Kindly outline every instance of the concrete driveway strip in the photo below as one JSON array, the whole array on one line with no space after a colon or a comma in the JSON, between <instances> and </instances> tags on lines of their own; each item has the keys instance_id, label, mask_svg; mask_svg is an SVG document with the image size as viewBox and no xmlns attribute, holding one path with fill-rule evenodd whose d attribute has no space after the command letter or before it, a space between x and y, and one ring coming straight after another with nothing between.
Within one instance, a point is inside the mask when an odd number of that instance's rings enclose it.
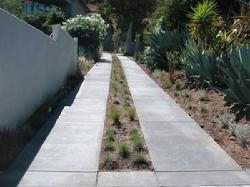
<instances>
[{"instance_id":1,"label":"concrete driveway strip","mask_svg":"<svg viewBox=\"0 0 250 187\"><path fill-rule=\"evenodd\" d=\"M245 185L250 184L250 178L232 158L204 131L200 127L182 108L167 94L133 61L126 57L120 55L119 58L121 60L131 93L146 141L156 174L159 186L180 186L184 185L190 186L223 185L227 186L234 185Z\"/></svg>"},{"instance_id":2,"label":"concrete driveway strip","mask_svg":"<svg viewBox=\"0 0 250 187\"><path fill-rule=\"evenodd\" d=\"M68 96L74 100L71 105L64 108L56 122L47 127L53 128L49 131L44 126L34 139L24 150L18 157L13 164L1 177L0 182L0 186L31 186L35 187L42 186L71 186L92 187L96 186L97 173L99 164L99 158L106 111L106 105L109 91L109 87L111 72L111 54L104 54L100 62L95 65L87 75L84 81L81 85L76 96Z\"/></svg>"}]
</instances>

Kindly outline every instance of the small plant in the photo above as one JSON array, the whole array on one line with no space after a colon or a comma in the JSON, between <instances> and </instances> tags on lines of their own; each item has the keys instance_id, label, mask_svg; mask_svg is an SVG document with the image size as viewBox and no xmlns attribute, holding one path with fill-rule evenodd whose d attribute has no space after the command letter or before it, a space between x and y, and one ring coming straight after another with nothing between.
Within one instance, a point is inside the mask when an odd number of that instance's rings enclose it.
<instances>
[{"instance_id":1,"label":"small plant","mask_svg":"<svg viewBox=\"0 0 250 187\"><path fill-rule=\"evenodd\" d=\"M162 87L163 89L167 89L171 88L173 84L172 83L168 78L164 78L163 80L162 78L161 84L162 82Z\"/></svg>"},{"instance_id":2,"label":"small plant","mask_svg":"<svg viewBox=\"0 0 250 187\"><path fill-rule=\"evenodd\" d=\"M113 122L113 124L120 124L120 120L121 114L118 110L116 106L117 105L112 104L110 108L110 115Z\"/></svg>"},{"instance_id":3,"label":"small plant","mask_svg":"<svg viewBox=\"0 0 250 187\"><path fill-rule=\"evenodd\" d=\"M179 81L177 81L175 86L176 90L182 90L183 88L183 84Z\"/></svg>"},{"instance_id":4,"label":"small plant","mask_svg":"<svg viewBox=\"0 0 250 187\"><path fill-rule=\"evenodd\" d=\"M124 143L120 143L119 146L119 154L120 154L122 158L126 158L130 156L129 155L130 153L128 144L127 144L123 142Z\"/></svg>"},{"instance_id":5,"label":"small plant","mask_svg":"<svg viewBox=\"0 0 250 187\"><path fill-rule=\"evenodd\" d=\"M104 160L104 165L111 169L115 169L117 165L117 162L113 154L110 154L106 156Z\"/></svg>"},{"instance_id":6,"label":"small plant","mask_svg":"<svg viewBox=\"0 0 250 187\"><path fill-rule=\"evenodd\" d=\"M130 107L129 98L127 95L124 99L124 107Z\"/></svg>"},{"instance_id":7,"label":"small plant","mask_svg":"<svg viewBox=\"0 0 250 187\"><path fill-rule=\"evenodd\" d=\"M248 143L249 143L248 140L250 137L250 124L238 124L234 123L229 125L229 129L231 130L233 135L240 140L243 147L247 147Z\"/></svg>"},{"instance_id":8,"label":"small plant","mask_svg":"<svg viewBox=\"0 0 250 187\"><path fill-rule=\"evenodd\" d=\"M138 135L139 133L138 129L134 129L136 128L132 129L130 132L130 135L131 137L135 135Z\"/></svg>"},{"instance_id":9,"label":"small plant","mask_svg":"<svg viewBox=\"0 0 250 187\"><path fill-rule=\"evenodd\" d=\"M179 97L180 93L179 95L179 92L175 91L174 94L175 97Z\"/></svg>"},{"instance_id":10,"label":"small plant","mask_svg":"<svg viewBox=\"0 0 250 187\"><path fill-rule=\"evenodd\" d=\"M109 142L105 144L105 149L104 147L105 151L115 151L115 147L113 143L111 142Z\"/></svg>"},{"instance_id":11,"label":"small plant","mask_svg":"<svg viewBox=\"0 0 250 187\"><path fill-rule=\"evenodd\" d=\"M204 102L205 101L209 101L208 95L207 94L205 90L198 90L197 95L198 93L199 100Z\"/></svg>"},{"instance_id":12,"label":"small plant","mask_svg":"<svg viewBox=\"0 0 250 187\"><path fill-rule=\"evenodd\" d=\"M205 107L207 106L202 105L201 108L201 113L206 114L210 111Z\"/></svg>"},{"instance_id":13,"label":"small plant","mask_svg":"<svg viewBox=\"0 0 250 187\"><path fill-rule=\"evenodd\" d=\"M228 129L230 125L230 124L234 124L235 122L236 116L233 114L225 113L223 114L218 114L214 117L213 122L217 123L223 127L221 128L225 128Z\"/></svg>"},{"instance_id":14,"label":"small plant","mask_svg":"<svg viewBox=\"0 0 250 187\"><path fill-rule=\"evenodd\" d=\"M112 93L115 97L117 95L118 91L118 84L117 86L116 82L112 82Z\"/></svg>"},{"instance_id":15,"label":"small plant","mask_svg":"<svg viewBox=\"0 0 250 187\"><path fill-rule=\"evenodd\" d=\"M188 109L194 111L196 108L196 106L192 104L189 104L188 107Z\"/></svg>"},{"instance_id":16,"label":"small plant","mask_svg":"<svg viewBox=\"0 0 250 187\"><path fill-rule=\"evenodd\" d=\"M159 69L155 69L153 73L152 72L152 77L155 79L159 79L161 76L161 71Z\"/></svg>"},{"instance_id":17,"label":"small plant","mask_svg":"<svg viewBox=\"0 0 250 187\"><path fill-rule=\"evenodd\" d=\"M140 151L144 150L145 144L143 140L140 136L136 135L138 136L133 136L132 142L133 144L134 150L139 151Z\"/></svg>"},{"instance_id":18,"label":"small plant","mask_svg":"<svg viewBox=\"0 0 250 187\"><path fill-rule=\"evenodd\" d=\"M129 94L129 88L128 87L124 87L124 93L125 95Z\"/></svg>"},{"instance_id":19,"label":"small plant","mask_svg":"<svg viewBox=\"0 0 250 187\"><path fill-rule=\"evenodd\" d=\"M135 165L146 164L147 164L147 161L145 157L142 153L136 153L133 157L133 162Z\"/></svg>"},{"instance_id":20,"label":"small plant","mask_svg":"<svg viewBox=\"0 0 250 187\"><path fill-rule=\"evenodd\" d=\"M106 139L108 142L112 142L115 141L115 130L113 129L109 129L108 131L107 129L106 135Z\"/></svg>"},{"instance_id":21,"label":"small plant","mask_svg":"<svg viewBox=\"0 0 250 187\"><path fill-rule=\"evenodd\" d=\"M134 108L130 107L127 109L127 110L130 121L134 121L135 120L135 116L136 116Z\"/></svg>"}]
</instances>

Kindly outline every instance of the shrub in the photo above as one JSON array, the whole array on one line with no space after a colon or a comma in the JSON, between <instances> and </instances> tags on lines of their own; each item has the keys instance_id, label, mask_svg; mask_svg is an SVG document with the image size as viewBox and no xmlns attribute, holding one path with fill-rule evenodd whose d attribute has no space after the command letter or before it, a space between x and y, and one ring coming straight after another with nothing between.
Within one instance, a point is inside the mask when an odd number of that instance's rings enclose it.
<instances>
[{"instance_id":1,"label":"shrub","mask_svg":"<svg viewBox=\"0 0 250 187\"><path fill-rule=\"evenodd\" d=\"M112 82L112 93L115 97L117 95L118 91L118 84L117 86L116 82Z\"/></svg>"},{"instance_id":2,"label":"shrub","mask_svg":"<svg viewBox=\"0 0 250 187\"><path fill-rule=\"evenodd\" d=\"M248 140L250 137L250 124L237 124L233 123L229 125L229 129L231 130L233 135L241 141L243 147L247 147L248 142L249 144Z\"/></svg>"},{"instance_id":3,"label":"shrub","mask_svg":"<svg viewBox=\"0 0 250 187\"><path fill-rule=\"evenodd\" d=\"M122 158L127 158L130 154L129 148L128 144L124 143L120 143L119 146L119 154L120 154Z\"/></svg>"},{"instance_id":4,"label":"shrub","mask_svg":"<svg viewBox=\"0 0 250 187\"><path fill-rule=\"evenodd\" d=\"M108 142L112 142L115 141L115 130L114 129L110 129L106 131L106 139Z\"/></svg>"},{"instance_id":5,"label":"shrub","mask_svg":"<svg viewBox=\"0 0 250 187\"><path fill-rule=\"evenodd\" d=\"M200 43L196 43L193 39L189 39L186 44L184 49L182 53L183 61L183 68L185 72L188 79L196 85L203 87L211 86L215 83L217 67L216 62L216 58L205 50L202 47Z\"/></svg>"},{"instance_id":6,"label":"shrub","mask_svg":"<svg viewBox=\"0 0 250 187\"><path fill-rule=\"evenodd\" d=\"M212 120L216 123L217 123L223 127L221 128L225 128L228 129L230 124L231 124L235 123L235 120L236 118L234 114L225 113L223 114L219 114L215 115L214 119Z\"/></svg>"},{"instance_id":7,"label":"shrub","mask_svg":"<svg viewBox=\"0 0 250 187\"><path fill-rule=\"evenodd\" d=\"M24 14L22 15L22 19L31 25L42 31L47 34L50 35L52 31L52 25L59 24L63 23L65 21L65 17L63 12L61 9L57 8L56 8L49 11L36 11L32 13L28 14Z\"/></svg>"},{"instance_id":8,"label":"shrub","mask_svg":"<svg viewBox=\"0 0 250 187\"><path fill-rule=\"evenodd\" d=\"M117 105L112 104L110 108L110 115L112 120L114 124L118 125L120 122L120 118L121 114L118 110L116 106Z\"/></svg>"},{"instance_id":9,"label":"shrub","mask_svg":"<svg viewBox=\"0 0 250 187\"><path fill-rule=\"evenodd\" d=\"M208 95L207 94L205 90L198 90L197 94L199 98L200 101L209 101Z\"/></svg>"},{"instance_id":10,"label":"shrub","mask_svg":"<svg viewBox=\"0 0 250 187\"><path fill-rule=\"evenodd\" d=\"M163 2L156 11L155 14L158 19L160 19L160 25L162 30L165 30L169 28L172 30L176 30L177 29L179 30L184 29L186 23L188 19L186 13L191 10L191 6L195 4L196 0L164 0Z\"/></svg>"},{"instance_id":11,"label":"shrub","mask_svg":"<svg viewBox=\"0 0 250 187\"><path fill-rule=\"evenodd\" d=\"M104 165L111 169L115 169L117 165L117 161L113 155L111 154L110 154L106 156L104 160Z\"/></svg>"},{"instance_id":12,"label":"shrub","mask_svg":"<svg viewBox=\"0 0 250 187\"><path fill-rule=\"evenodd\" d=\"M91 58L95 60L95 61L98 60L99 56L99 52L101 45L101 40L103 40L106 35L106 30L108 26L106 25L104 20L102 19L100 15L96 14L91 16L87 16L79 15L73 18L68 19L67 21L63 23L63 28L73 37L77 37L79 45L83 47L85 56L88 58Z\"/></svg>"},{"instance_id":13,"label":"shrub","mask_svg":"<svg viewBox=\"0 0 250 187\"><path fill-rule=\"evenodd\" d=\"M169 61L167 58L167 52L175 51L179 51L181 47L183 44L184 35L183 34L176 31L177 32L171 32L173 31L165 30L167 31L163 31L157 32L151 36L151 49L155 55L153 56L154 58L153 63L149 69L155 70L155 67L164 70L168 70L169 68Z\"/></svg>"},{"instance_id":14,"label":"shrub","mask_svg":"<svg viewBox=\"0 0 250 187\"><path fill-rule=\"evenodd\" d=\"M138 135L134 135L132 141L134 150L138 151L142 151L144 149L145 145L145 144L142 138Z\"/></svg>"},{"instance_id":15,"label":"shrub","mask_svg":"<svg viewBox=\"0 0 250 187\"><path fill-rule=\"evenodd\" d=\"M207 106L201 105L201 113L206 114L210 111L205 107Z\"/></svg>"},{"instance_id":16,"label":"shrub","mask_svg":"<svg viewBox=\"0 0 250 187\"><path fill-rule=\"evenodd\" d=\"M111 142L109 142L105 144L105 149L104 147L105 151L114 151L115 149L114 144Z\"/></svg>"},{"instance_id":17,"label":"shrub","mask_svg":"<svg viewBox=\"0 0 250 187\"><path fill-rule=\"evenodd\" d=\"M142 153L136 153L133 157L133 163L136 165L143 164L147 164L147 161L145 157Z\"/></svg>"},{"instance_id":18,"label":"shrub","mask_svg":"<svg viewBox=\"0 0 250 187\"><path fill-rule=\"evenodd\" d=\"M130 136L132 137L136 135L136 136L140 134L139 133L138 129L134 128L135 129L131 129L130 132Z\"/></svg>"},{"instance_id":19,"label":"shrub","mask_svg":"<svg viewBox=\"0 0 250 187\"><path fill-rule=\"evenodd\" d=\"M144 53L142 58L140 62L140 63L144 64L148 67L150 71L152 71L156 69L157 69L157 64L155 62L156 54L152 48L146 48L144 51Z\"/></svg>"},{"instance_id":20,"label":"shrub","mask_svg":"<svg viewBox=\"0 0 250 187\"><path fill-rule=\"evenodd\" d=\"M240 106L241 110L240 109L241 113L249 114L250 112L250 58L250 45L248 45L240 49L238 49L231 55L230 60L230 64L225 64L225 63L220 66L221 71L224 73L224 76L222 77L223 81L228 87L229 89L225 91L226 95L225 99L230 103L234 103Z\"/></svg>"},{"instance_id":21,"label":"shrub","mask_svg":"<svg viewBox=\"0 0 250 187\"><path fill-rule=\"evenodd\" d=\"M135 120L136 112L135 114L135 109L131 107L130 106L127 110L130 121L134 121Z\"/></svg>"}]
</instances>

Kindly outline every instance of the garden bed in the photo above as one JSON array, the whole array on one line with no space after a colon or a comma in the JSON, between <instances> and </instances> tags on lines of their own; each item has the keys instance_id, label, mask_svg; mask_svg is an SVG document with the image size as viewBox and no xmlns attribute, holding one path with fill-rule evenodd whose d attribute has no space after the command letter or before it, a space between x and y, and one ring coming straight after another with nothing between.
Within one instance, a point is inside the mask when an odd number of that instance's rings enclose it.
<instances>
[{"instance_id":1,"label":"garden bed","mask_svg":"<svg viewBox=\"0 0 250 187\"><path fill-rule=\"evenodd\" d=\"M102 144L101 154L100 161L100 167L99 165L101 171L111 171L142 170L153 170L152 164L150 160L149 154L144 140L142 131L141 131L139 122L133 102L126 79L124 74L123 69L119 60L114 54L112 60L112 74L111 83L107 107L107 112L106 116L104 134Z\"/></svg>"},{"instance_id":2,"label":"garden bed","mask_svg":"<svg viewBox=\"0 0 250 187\"><path fill-rule=\"evenodd\" d=\"M219 91L211 89L209 90L202 90L192 89L188 87L188 81L185 76L181 71L176 71L174 78L174 84L169 79L169 73L163 72L158 71L153 73L143 64L139 64L142 69L161 87L201 126L233 159L240 165L244 168L250 168L250 149L249 145L250 141L250 136L245 141L244 145L241 138L235 136L233 132L225 126L223 126L223 123L230 123L232 119L232 112L226 104L224 100L224 95ZM245 123L245 118L240 121ZM236 125L241 125L240 123Z\"/></svg>"}]
</instances>

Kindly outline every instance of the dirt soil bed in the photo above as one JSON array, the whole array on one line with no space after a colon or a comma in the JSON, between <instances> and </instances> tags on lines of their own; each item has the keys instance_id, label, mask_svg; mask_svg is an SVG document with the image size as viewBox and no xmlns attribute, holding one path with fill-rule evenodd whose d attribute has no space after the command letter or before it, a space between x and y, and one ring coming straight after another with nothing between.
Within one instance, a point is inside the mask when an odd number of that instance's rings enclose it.
<instances>
[{"instance_id":1,"label":"dirt soil bed","mask_svg":"<svg viewBox=\"0 0 250 187\"><path fill-rule=\"evenodd\" d=\"M118 58L113 55L112 74L110 90L107 107L107 112L106 116L104 134L102 144L101 154L100 161L100 167L99 165L101 171L126 171L149 170L153 170L152 164L150 160L149 154L145 143L136 112L130 92L128 86L121 64Z\"/></svg>"},{"instance_id":2,"label":"dirt soil bed","mask_svg":"<svg viewBox=\"0 0 250 187\"><path fill-rule=\"evenodd\" d=\"M233 135L231 131L225 128L220 125L214 120L216 117L226 113L231 113L230 108L225 105L224 97L223 93L216 90L204 90L200 91L196 89L189 89L187 86L187 80L184 74L180 71L175 73L174 80L174 84L169 83L171 82L161 81L169 79L169 74L164 72L157 76L150 72L148 68L143 64L139 64L142 69L161 87L199 124L230 156L241 166L244 168L250 168L250 150L249 146L243 146L241 141ZM203 94L207 98L201 99L201 98ZM248 144L250 141L248 138Z\"/></svg>"}]
</instances>

